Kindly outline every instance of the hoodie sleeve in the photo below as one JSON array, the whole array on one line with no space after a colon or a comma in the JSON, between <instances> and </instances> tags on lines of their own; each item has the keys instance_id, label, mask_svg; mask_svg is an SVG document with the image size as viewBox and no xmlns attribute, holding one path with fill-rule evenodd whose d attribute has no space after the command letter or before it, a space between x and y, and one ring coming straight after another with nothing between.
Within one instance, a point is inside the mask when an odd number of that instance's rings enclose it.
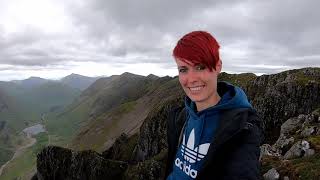
<instances>
[{"instance_id":1,"label":"hoodie sleeve","mask_svg":"<svg viewBox=\"0 0 320 180\"><path fill-rule=\"evenodd\" d=\"M225 171L223 179L227 180L256 180L260 179L260 165L259 161L260 151L261 136L262 132L260 127L256 124L248 123L248 127L239 134L233 142L237 142L229 156L226 160L225 165Z\"/></svg>"}]
</instances>

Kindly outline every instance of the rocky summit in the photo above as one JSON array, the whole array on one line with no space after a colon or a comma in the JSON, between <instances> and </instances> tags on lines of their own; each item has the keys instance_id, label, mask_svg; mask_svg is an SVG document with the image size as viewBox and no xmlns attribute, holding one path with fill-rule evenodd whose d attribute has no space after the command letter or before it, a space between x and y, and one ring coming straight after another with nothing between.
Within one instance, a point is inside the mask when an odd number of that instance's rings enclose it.
<instances>
[{"instance_id":1,"label":"rocky summit","mask_svg":"<svg viewBox=\"0 0 320 180\"><path fill-rule=\"evenodd\" d=\"M257 110L264 123L265 141L261 148L261 178L266 179L320 179L320 172L320 106L320 68L306 68L287 71L272 75L255 76L254 74L246 74L232 75L225 73L220 74L219 80L228 81L243 88L247 94L250 101ZM114 142L112 146L100 153L92 151L77 151L51 146L45 148L37 155L37 174L32 178L41 180L52 179L163 179L167 154L166 131L168 113L172 108L183 106L183 91L166 89L167 98L158 98L156 103L150 105L150 110L140 127L139 131L133 134L121 134ZM170 87L179 87L178 81L169 81L173 83ZM153 93L147 93L149 97L153 94L160 94L155 90L160 88L153 88ZM100 137L107 139L109 137Z\"/></svg>"}]
</instances>

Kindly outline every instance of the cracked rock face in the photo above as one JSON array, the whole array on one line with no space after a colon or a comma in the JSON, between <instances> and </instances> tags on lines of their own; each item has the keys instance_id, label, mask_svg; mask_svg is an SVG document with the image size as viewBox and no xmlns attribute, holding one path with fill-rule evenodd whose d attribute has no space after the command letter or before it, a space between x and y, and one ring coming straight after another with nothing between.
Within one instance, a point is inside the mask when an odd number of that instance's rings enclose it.
<instances>
[{"instance_id":1,"label":"cracked rock face","mask_svg":"<svg viewBox=\"0 0 320 180\"><path fill-rule=\"evenodd\" d=\"M304 140L300 141L299 141L292 146L286 153L284 156L284 159L289 159L301 157L305 154L308 149L310 149L310 147L309 142L308 142Z\"/></svg>"},{"instance_id":2,"label":"cracked rock face","mask_svg":"<svg viewBox=\"0 0 320 180\"><path fill-rule=\"evenodd\" d=\"M296 130L300 128L302 124L305 120L306 119L306 115L300 115L297 117L291 118L284 122L281 126L280 135L282 134L285 135L289 134Z\"/></svg>"},{"instance_id":3,"label":"cracked rock face","mask_svg":"<svg viewBox=\"0 0 320 180\"><path fill-rule=\"evenodd\" d=\"M63 148L54 146L48 146L39 153L37 157L37 179L41 180L58 179L88 180L101 179L121 179L122 177L123 171L127 168L127 164L123 162L104 159L101 155L93 151L82 151L78 152Z\"/></svg>"},{"instance_id":4,"label":"cracked rock face","mask_svg":"<svg viewBox=\"0 0 320 180\"><path fill-rule=\"evenodd\" d=\"M287 138L285 135L281 134L279 138L275 144L273 146L272 144L272 149L273 147L274 151L279 153L282 154L288 150L293 144L294 143L294 139L293 137Z\"/></svg>"}]
</instances>

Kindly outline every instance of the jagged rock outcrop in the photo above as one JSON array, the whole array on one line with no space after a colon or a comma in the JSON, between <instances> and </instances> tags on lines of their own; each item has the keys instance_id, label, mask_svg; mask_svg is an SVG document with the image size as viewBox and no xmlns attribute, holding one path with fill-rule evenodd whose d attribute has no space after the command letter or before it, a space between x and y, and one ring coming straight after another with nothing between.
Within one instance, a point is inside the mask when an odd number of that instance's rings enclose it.
<instances>
[{"instance_id":1,"label":"jagged rock outcrop","mask_svg":"<svg viewBox=\"0 0 320 180\"><path fill-rule=\"evenodd\" d=\"M306 154L307 151L311 149L310 148L309 142L308 142L304 140L296 142L289 150L288 150L284 156L284 159L288 159L297 158L301 157Z\"/></svg>"},{"instance_id":2,"label":"jagged rock outcrop","mask_svg":"<svg viewBox=\"0 0 320 180\"><path fill-rule=\"evenodd\" d=\"M255 79L245 87L243 87L252 103L264 121L267 142L274 142L279 135L279 128L281 124L291 117L295 117L301 114L308 114L320 106L320 68L306 68L304 69L292 70L272 75L264 75L260 76Z\"/></svg>"},{"instance_id":3,"label":"jagged rock outcrop","mask_svg":"<svg viewBox=\"0 0 320 180\"><path fill-rule=\"evenodd\" d=\"M48 146L40 152L37 156L37 169L38 171L36 176L38 180L63 179L83 180L87 180L92 179L92 180L103 179L121 179L123 175L123 171L127 168L127 163L119 161L110 160L104 159L101 155L96 152L92 151L84 151L78 152L63 148L59 147L52 146Z\"/></svg>"},{"instance_id":4,"label":"jagged rock outcrop","mask_svg":"<svg viewBox=\"0 0 320 180\"><path fill-rule=\"evenodd\" d=\"M320 124L318 120L320 116L320 109L317 109L310 114L304 115L302 114L296 117L291 118L284 122L281 127L280 136L274 145L265 144L261 146L261 160L263 169L266 167L271 168L268 172L264 171L269 169L262 170L265 172L264 177L266 179L270 179L274 174L275 170L279 172L279 177L293 179L313 179L316 177L320 177L320 170L320 166L317 165L320 163L319 157L320 155L320 136L319 134Z\"/></svg>"},{"instance_id":5,"label":"jagged rock outcrop","mask_svg":"<svg viewBox=\"0 0 320 180\"><path fill-rule=\"evenodd\" d=\"M151 180L160 180L164 179L165 171L165 164L167 151L163 151L151 159L141 162L140 162L135 165L130 165L127 171L125 172L124 179L137 180L142 180L146 179Z\"/></svg>"},{"instance_id":6,"label":"jagged rock outcrop","mask_svg":"<svg viewBox=\"0 0 320 180\"><path fill-rule=\"evenodd\" d=\"M175 99L171 99L163 103L164 104L158 107L161 107L153 110L144 122L140 129L140 134L138 142L134 152L134 161L143 161L151 157L156 155L162 151L162 150L167 148L166 136L167 136L166 132L167 122L169 112L172 108L177 107L182 104L183 95L179 97L181 98Z\"/></svg>"}]
</instances>

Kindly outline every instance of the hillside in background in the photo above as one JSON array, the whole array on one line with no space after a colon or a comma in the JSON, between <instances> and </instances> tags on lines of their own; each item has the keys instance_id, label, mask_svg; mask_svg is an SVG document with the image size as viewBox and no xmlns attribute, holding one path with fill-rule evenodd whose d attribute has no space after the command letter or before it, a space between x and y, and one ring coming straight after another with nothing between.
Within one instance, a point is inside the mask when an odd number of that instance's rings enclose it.
<instances>
[{"instance_id":1,"label":"hillside in background","mask_svg":"<svg viewBox=\"0 0 320 180\"><path fill-rule=\"evenodd\" d=\"M66 105L70 104L77 97L81 94L81 89L73 86L80 83L82 88L85 86L89 86L96 79L78 75L76 79L70 78L66 81L56 81L44 79L37 77L31 77L25 80L5 82L0 82L0 167L13 156L16 149L24 144L25 136L21 131L25 128L29 127L37 123L45 123L46 114L58 111L64 109Z\"/></svg>"},{"instance_id":2,"label":"hillside in background","mask_svg":"<svg viewBox=\"0 0 320 180\"><path fill-rule=\"evenodd\" d=\"M146 77L129 73L125 73L118 76L113 76L106 78L100 78L88 88L69 106L63 112L49 114L48 119L48 124L49 132L53 132L53 136L63 139L69 140L68 144L73 148L88 149L89 147L102 150L111 145L115 138L119 136L123 132L136 132L148 112L147 100L140 99L155 88L160 83L164 81L155 76L148 76ZM112 137L107 142L99 136L105 136ZM90 134L93 136L75 136L77 133L82 134ZM134 114L129 114L133 109L137 109ZM60 127L63 122L65 128L61 129ZM73 142L70 142L71 138L75 138ZM165 77L165 83L169 77ZM128 127L120 124L125 123ZM122 117L123 113L127 116ZM132 120L131 121L131 117L136 119ZM108 131L108 129L112 129L112 131Z\"/></svg>"},{"instance_id":3,"label":"hillside in background","mask_svg":"<svg viewBox=\"0 0 320 180\"><path fill-rule=\"evenodd\" d=\"M51 80L49 80L38 77L30 77L30 78L23 80L13 80L12 82L22 87L23 88L31 88L44 84Z\"/></svg>"}]
</instances>

